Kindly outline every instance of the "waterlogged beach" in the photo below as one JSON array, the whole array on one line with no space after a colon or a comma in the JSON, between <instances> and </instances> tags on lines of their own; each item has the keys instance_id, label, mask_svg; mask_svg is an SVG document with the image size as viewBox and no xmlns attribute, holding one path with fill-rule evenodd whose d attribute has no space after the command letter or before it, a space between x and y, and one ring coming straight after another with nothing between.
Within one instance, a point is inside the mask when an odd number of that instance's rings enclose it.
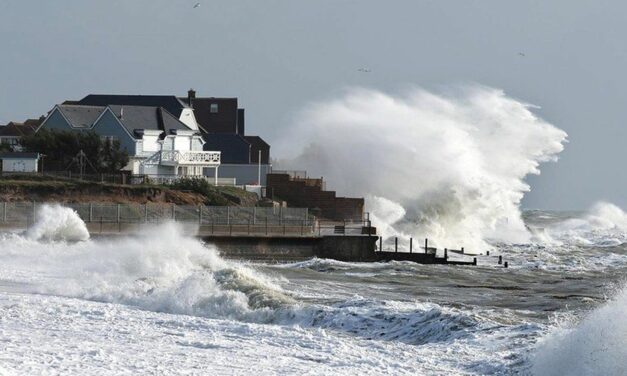
<instances>
[{"instance_id":1,"label":"waterlogged beach","mask_svg":"<svg viewBox=\"0 0 627 376\"><path fill-rule=\"evenodd\" d=\"M601 204L586 213L524 212L524 221L536 236L530 243L497 243L494 252L510 260L510 269L495 268L493 258L480 257L478 267L428 266L402 262L384 263L346 263L322 259L278 265L246 263L222 259L215 247L181 235L175 224L162 225L135 237L89 240L80 219L68 209L53 206L43 211L30 233L0 235L0 337L2 345L2 371L8 374L109 373L156 373L175 374L184 368L189 374L226 373L351 374L526 374L549 375L624 374L623 346L627 328L619 319L627 300L621 286L627 263L627 216L612 204Z\"/></svg>"}]
</instances>

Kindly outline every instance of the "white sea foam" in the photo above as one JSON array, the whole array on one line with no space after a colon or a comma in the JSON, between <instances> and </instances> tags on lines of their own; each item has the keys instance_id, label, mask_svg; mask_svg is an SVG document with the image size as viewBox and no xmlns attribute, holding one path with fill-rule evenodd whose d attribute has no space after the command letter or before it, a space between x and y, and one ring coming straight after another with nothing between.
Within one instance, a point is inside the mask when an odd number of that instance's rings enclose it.
<instances>
[{"instance_id":1,"label":"white sea foam","mask_svg":"<svg viewBox=\"0 0 627 376\"><path fill-rule=\"evenodd\" d=\"M596 247L616 246L627 242L627 214L620 208L613 204L605 202L600 202L581 215L576 217L557 222L541 229L533 229L534 239L537 243L560 245L568 244L579 245L593 245Z\"/></svg>"},{"instance_id":2,"label":"white sea foam","mask_svg":"<svg viewBox=\"0 0 627 376\"><path fill-rule=\"evenodd\" d=\"M36 220L32 227L29 228L26 234L28 238L35 240L50 240L57 241L61 240L70 241L80 241L89 239L89 233L84 223L74 210L57 204L46 204L37 208L36 216Z\"/></svg>"},{"instance_id":3,"label":"white sea foam","mask_svg":"<svg viewBox=\"0 0 627 376\"><path fill-rule=\"evenodd\" d=\"M530 240L519 210L519 203L529 187L523 180L527 174L538 174L540 163L553 160L562 149L567 134L532 114L529 105L506 96L502 91L484 87L472 87L459 90L451 94L435 94L422 90L414 90L404 96L393 96L370 90L358 89L349 91L343 98L312 105L299 116L299 122L277 147L283 158L278 163L285 168L307 169L311 176L323 176L339 193L366 197L376 225L391 233L412 235L419 238L428 237L440 247L464 247L470 252L479 252L491 248L487 239L522 242ZM300 141L295 150L294 139Z\"/></svg>"},{"instance_id":4,"label":"white sea foam","mask_svg":"<svg viewBox=\"0 0 627 376\"><path fill-rule=\"evenodd\" d=\"M73 212L57 207L50 207L41 211L42 222L36 224L26 237L14 234L0 235L0 262L11 267L3 269L3 277L18 283L23 283L28 291L108 302L127 304L153 311L179 313L209 317L229 317L245 320L263 321L271 309L290 301L270 279L241 264L227 261L220 258L215 247L204 245L196 239L183 236L179 225L170 223L149 229L137 236L82 241L73 243L48 241L42 239L76 239L76 235L83 235L84 225ZM61 227L52 226L48 216L52 213L58 217L78 219L64 221Z\"/></svg>"},{"instance_id":5,"label":"white sea foam","mask_svg":"<svg viewBox=\"0 0 627 376\"><path fill-rule=\"evenodd\" d=\"M563 323L539 341L533 356L533 373L539 376L562 375L600 375L607 376L627 374L627 351L625 347L627 340L627 323L624 319L624 315L627 308L627 288L614 298L604 305L586 316L581 322L572 326L569 322Z\"/></svg>"}]
</instances>

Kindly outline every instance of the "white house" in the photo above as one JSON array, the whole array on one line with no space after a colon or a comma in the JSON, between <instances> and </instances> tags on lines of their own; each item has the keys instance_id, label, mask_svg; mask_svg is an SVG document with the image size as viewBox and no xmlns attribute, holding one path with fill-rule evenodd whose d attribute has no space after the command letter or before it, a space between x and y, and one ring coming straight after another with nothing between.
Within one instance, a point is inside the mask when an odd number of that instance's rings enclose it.
<instances>
[{"instance_id":1,"label":"white house","mask_svg":"<svg viewBox=\"0 0 627 376\"><path fill-rule=\"evenodd\" d=\"M162 107L117 105L98 106L70 104L56 105L50 112L39 128L80 131L93 131L104 138L119 141L122 148L129 153L130 161L126 169L137 175L145 175L155 180L168 181L184 176L198 176L209 175L207 170L213 170L214 183L217 184L218 169L220 165L220 152L210 151L203 151L204 141L199 131L188 126Z\"/></svg>"},{"instance_id":2,"label":"white house","mask_svg":"<svg viewBox=\"0 0 627 376\"><path fill-rule=\"evenodd\" d=\"M21 152L10 152L6 153L0 153L1 167L2 165L2 172L24 172L29 173L38 171L38 164L40 157L39 153Z\"/></svg>"}]
</instances>

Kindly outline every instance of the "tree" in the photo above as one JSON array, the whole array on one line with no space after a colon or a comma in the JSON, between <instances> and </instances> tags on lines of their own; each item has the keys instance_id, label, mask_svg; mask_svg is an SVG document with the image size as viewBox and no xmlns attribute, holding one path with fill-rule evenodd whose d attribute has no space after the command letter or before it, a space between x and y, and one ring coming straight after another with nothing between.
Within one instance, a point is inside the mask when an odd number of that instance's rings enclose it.
<instances>
[{"instance_id":1,"label":"tree","mask_svg":"<svg viewBox=\"0 0 627 376\"><path fill-rule=\"evenodd\" d=\"M50 130L44 128L34 134L23 137L21 143L25 150L46 155L46 163L49 170L79 170L75 159L81 150L89 161L85 171L93 173L118 171L128 163L129 158L127 152L121 149L120 141L102 140L99 135L92 131L68 131Z\"/></svg>"},{"instance_id":2,"label":"tree","mask_svg":"<svg viewBox=\"0 0 627 376\"><path fill-rule=\"evenodd\" d=\"M112 172L117 171L123 168L127 165L129 161L129 157L126 151L121 149L119 140L106 139L102 146L101 157L101 166L104 171Z\"/></svg>"}]
</instances>

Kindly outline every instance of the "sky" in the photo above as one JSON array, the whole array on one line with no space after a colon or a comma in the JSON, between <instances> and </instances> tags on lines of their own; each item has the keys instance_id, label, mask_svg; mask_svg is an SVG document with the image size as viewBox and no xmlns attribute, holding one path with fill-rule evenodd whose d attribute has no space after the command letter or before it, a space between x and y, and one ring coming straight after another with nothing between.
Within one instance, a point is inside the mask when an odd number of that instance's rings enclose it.
<instances>
[{"instance_id":1,"label":"sky","mask_svg":"<svg viewBox=\"0 0 627 376\"><path fill-rule=\"evenodd\" d=\"M627 146L627 128L624 124L627 86L626 2L554 0L548 1L348 0L133 0L83 1L0 0L0 123L40 116L65 99L79 99L90 93L163 94L185 95L189 88L194 88L199 96L236 96L246 111L246 132L260 135L272 144L308 103L335 97L350 87L366 87L396 94L416 85L431 90L476 83L502 89L507 95L538 106L534 113L569 133L569 141L558 162L542 165L542 175L528 178L532 189L522 202L525 208L584 209L600 199L627 208ZM357 71L365 66L371 73Z\"/></svg>"}]
</instances>

